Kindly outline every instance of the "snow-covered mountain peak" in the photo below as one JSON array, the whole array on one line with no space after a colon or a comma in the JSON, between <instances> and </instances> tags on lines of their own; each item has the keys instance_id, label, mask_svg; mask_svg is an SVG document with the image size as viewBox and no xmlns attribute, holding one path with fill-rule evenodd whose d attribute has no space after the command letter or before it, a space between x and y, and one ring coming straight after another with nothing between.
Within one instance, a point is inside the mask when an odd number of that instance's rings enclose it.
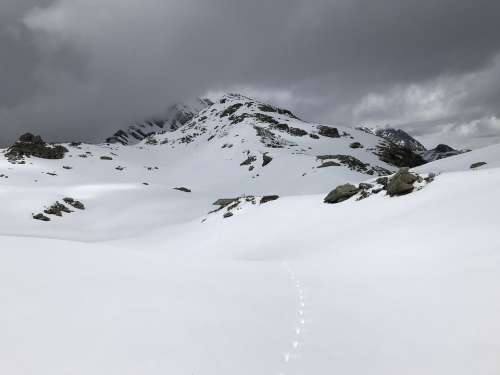
<instances>
[{"instance_id":1,"label":"snow-covered mountain peak","mask_svg":"<svg viewBox=\"0 0 500 375\"><path fill-rule=\"evenodd\" d=\"M382 128L375 128L363 127L359 129L378 136L388 140L398 145L409 149L415 152L421 152L426 151L425 146L402 129L397 129L388 127Z\"/></svg>"},{"instance_id":2,"label":"snow-covered mountain peak","mask_svg":"<svg viewBox=\"0 0 500 375\"><path fill-rule=\"evenodd\" d=\"M130 145L135 144L154 134L172 131L177 129L182 126L194 117L196 113L212 104L209 99L203 99L198 98L184 103L175 104L169 107L164 116L159 116L128 126L127 128L118 130L114 135L106 139L106 143L118 143L124 145Z\"/></svg>"}]
</instances>

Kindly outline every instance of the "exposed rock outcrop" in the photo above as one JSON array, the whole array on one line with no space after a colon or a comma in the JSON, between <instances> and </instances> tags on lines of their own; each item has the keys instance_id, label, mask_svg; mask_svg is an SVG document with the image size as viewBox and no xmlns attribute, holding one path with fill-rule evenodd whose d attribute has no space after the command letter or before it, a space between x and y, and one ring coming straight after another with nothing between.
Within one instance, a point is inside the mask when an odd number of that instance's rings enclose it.
<instances>
[{"instance_id":1,"label":"exposed rock outcrop","mask_svg":"<svg viewBox=\"0 0 500 375\"><path fill-rule=\"evenodd\" d=\"M414 152L422 152L426 151L426 147L402 129L386 128L381 128L377 129L364 127L357 129L363 131L367 133L375 135L385 139L390 142L395 144L400 147L406 148Z\"/></svg>"},{"instance_id":2,"label":"exposed rock outcrop","mask_svg":"<svg viewBox=\"0 0 500 375\"><path fill-rule=\"evenodd\" d=\"M383 141L377 146L377 150L375 153L381 160L391 165L402 168L403 167L408 167L413 168L425 164L426 162L420 155L408 148L400 146L396 144L391 142Z\"/></svg>"},{"instance_id":3,"label":"exposed rock outcrop","mask_svg":"<svg viewBox=\"0 0 500 375\"><path fill-rule=\"evenodd\" d=\"M264 167L271 163L273 159L273 158L266 153L264 153L263 156L263 160L262 167Z\"/></svg>"},{"instance_id":4,"label":"exposed rock outcrop","mask_svg":"<svg viewBox=\"0 0 500 375\"><path fill-rule=\"evenodd\" d=\"M37 213L39 214L33 215L33 219L36 220L47 222L52 220L51 219L43 214L41 213Z\"/></svg>"},{"instance_id":5,"label":"exposed rock outcrop","mask_svg":"<svg viewBox=\"0 0 500 375\"><path fill-rule=\"evenodd\" d=\"M225 207L239 200L239 198L221 198L214 202L213 205L218 206Z\"/></svg>"},{"instance_id":6,"label":"exposed rock outcrop","mask_svg":"<svg viewBox=\"0 0 500 375\"><path fill-rule=\"evenodd\" d=\"M487 163L485 162L475 162L477 163L473 163L470 167L471 169L475 169L481 167L485 165L487 165Z\"/></svg>"},{"instance_id":7,"label":"exposed rock outcrop","mask_svg":"<svg viewBox=\"0 0 500 375\"><path fill-rule=\"evenodd\" d=\"M404 195L410 193L414 190L414 183L420 180L419 176L410 172L409 173L409 168L401 168L398 172L389 179L386 189L389 196L397 196Z\"/></svg>"},{"instance_id":8,"label":"exposed rock outcrop","mask_svg":"<svg viewBox=\"0 0 500 375\"><path fill-rule=\"evenodd\" d=\"M277 195L270 195L266 196L263 196L260 201L260 204L264 204L268 202L274 201L279 199L279 196Z\"/></svg>"},{"instance_id":9,"label":"exposed rock outcrop","mask_svg":"<svg viewBox=\"0 0 500 375\"><path fill-rule=\"evenodd\" d=\"M359 188L351 184L345 184L339 186L327 195L324 200L325 203L333 204L342 202L348 199L357 194L360 190Z\"/></svg>"},{"instance_id":10,"label":"exposed rock outcrop","mask_svg":"<svg viewBox=\"0 0 500 375\"><path fill-rule=\"evenodd\" d=\"M325 126L320 126L319 129L319 135L326 137L335 138L340 138L340 135L338 129L333 127Z\"/></svg>"},{"instance_id":11,"label":"exposed rock outcrop","mask_svg":"<svg viewBox=\"0 0 500 375\"><path fill-rule=\"evenodd\" d=\"M7 151L5 155L8 160L13 163L24 163L24 158L35 157L46 159L63 159L67 150L64 146L58 145L50 145L43 141L41 137L30 133L26 133L19 138Z\"/></svg>"},{"instance_id":12,"label":"exposed rock outcrop","mask_svg":"<svg viewBox=\"0 0 500 375\"><path fill-rule=\"evenodd\" d=\"M350 148L354 149L363 148L363 145L359 142L354 142L350 144Z\"/></svg>"},{"instance_id":13,"label":"exposed rock outcrop","mask_svg":"<svg viewBox=\"0 0 500 375\"><path fill-rule=\"evenodd\" d=\"M67 197L63 199L64 202L68 204L74 208L81 210L84 210L85 208L84 204L81 202L72 198Z\"/></svg>"},{"instance_id":14,"label":"exposed rock outcrop","mask_svg":"<svg viewBox=\"0 0 500 375\"><path fill-rule=\"evenodd\" d=\"M391 176L384 177L380 177L375 180L369 182L361 183L357 186L350 184L341 185L327 195L323 202L328 203L339 203L356 196L356 200L362 200L386 190L387 195L391 197L404 195L423 188L427 184L432 182L436 178L434 174L423 176L410 172L408 168L401 168L398 172Z\"/></svg>"}]
</instances>

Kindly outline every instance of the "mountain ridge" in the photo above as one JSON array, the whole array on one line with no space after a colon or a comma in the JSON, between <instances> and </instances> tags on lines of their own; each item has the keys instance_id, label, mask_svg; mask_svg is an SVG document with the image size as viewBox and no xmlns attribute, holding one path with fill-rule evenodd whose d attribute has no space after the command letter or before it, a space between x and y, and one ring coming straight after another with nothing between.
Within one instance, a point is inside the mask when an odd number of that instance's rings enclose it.
<instances>
[{"instance_id":1,"label":"mountain ridge","mask_svg":"<svg viewBox=\"0 0 500 375\"><path fill-rule=\"evenodd\" d=\"M105 143L119 143L123 145L136 144L154 134L176 130L189 121L198 111L212 104L209 99L204 99L196 98L195 100L187 103L175 104L169 107L164 116L159 116L133 124L123 129L118 130L111 136L106 139Z\"/></svg>"}]
</instances>

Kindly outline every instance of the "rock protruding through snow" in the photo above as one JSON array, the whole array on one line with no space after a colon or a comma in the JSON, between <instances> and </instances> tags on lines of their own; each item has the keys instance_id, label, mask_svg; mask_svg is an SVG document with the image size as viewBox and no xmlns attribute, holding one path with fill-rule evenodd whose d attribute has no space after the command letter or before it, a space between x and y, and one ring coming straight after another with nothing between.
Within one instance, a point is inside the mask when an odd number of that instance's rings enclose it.
<instances>
[{"instance_id":1,"label":"rock protruding through snow","mask_svg":"<svg viewBox=\"0 0 500 375\"><path fill-rule=\"evenodd\" d=\"M333 204L340 203L354 197L358 200L366 199L372 195L385 191L387 196L393 197L405 195L422 188L427 184L433 181L435 177L433 174L424 175L420 175L416 173L410 172L409 168L401 168L398 172L390 176L380 177L374 180L356 185L348 184L339 185L324 198L324 203Z\"/></svg>"},{"instance_id":2,"label":"rock protruding through snow","mask_svg":"<svg viewBox=\"0 0 500 375\"><path fill-rule=\"evenodd\" d=\"M25 158L36 157L44 159L62 159L68 150L64 146L58 145L49 145L38 135L34 135L30 133L26 133L19 138L7 151L5 154L6 158L12 163L17 163L21 164L25 163Z\"/></svg>"}]
</instances>

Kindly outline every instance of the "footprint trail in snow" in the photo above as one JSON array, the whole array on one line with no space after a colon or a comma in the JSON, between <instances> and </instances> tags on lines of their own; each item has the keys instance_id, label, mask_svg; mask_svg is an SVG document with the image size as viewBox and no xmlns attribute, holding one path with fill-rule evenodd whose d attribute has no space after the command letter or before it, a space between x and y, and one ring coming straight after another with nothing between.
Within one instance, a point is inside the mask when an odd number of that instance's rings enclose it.
<instances>
[{"instance_id":1,"label":"footprint trail in snow","mask_svg":"<svg viewBox=\"0 0 500 375\"><path fill-rule=\"evenodd\" d=\"M278 375L286 375L286 369L292 362L300 357L301 347L303 343L303 335L306 324L306 299L304 290L301 282L297 277L294 271L287 262L282 262L283 265L287 271L288 275L296 290L297 296L297 309L296 313L297 319L293 332L293 337L289 348L283 353L284 371L278 372Z\"/></svg>"}]
</instances>

